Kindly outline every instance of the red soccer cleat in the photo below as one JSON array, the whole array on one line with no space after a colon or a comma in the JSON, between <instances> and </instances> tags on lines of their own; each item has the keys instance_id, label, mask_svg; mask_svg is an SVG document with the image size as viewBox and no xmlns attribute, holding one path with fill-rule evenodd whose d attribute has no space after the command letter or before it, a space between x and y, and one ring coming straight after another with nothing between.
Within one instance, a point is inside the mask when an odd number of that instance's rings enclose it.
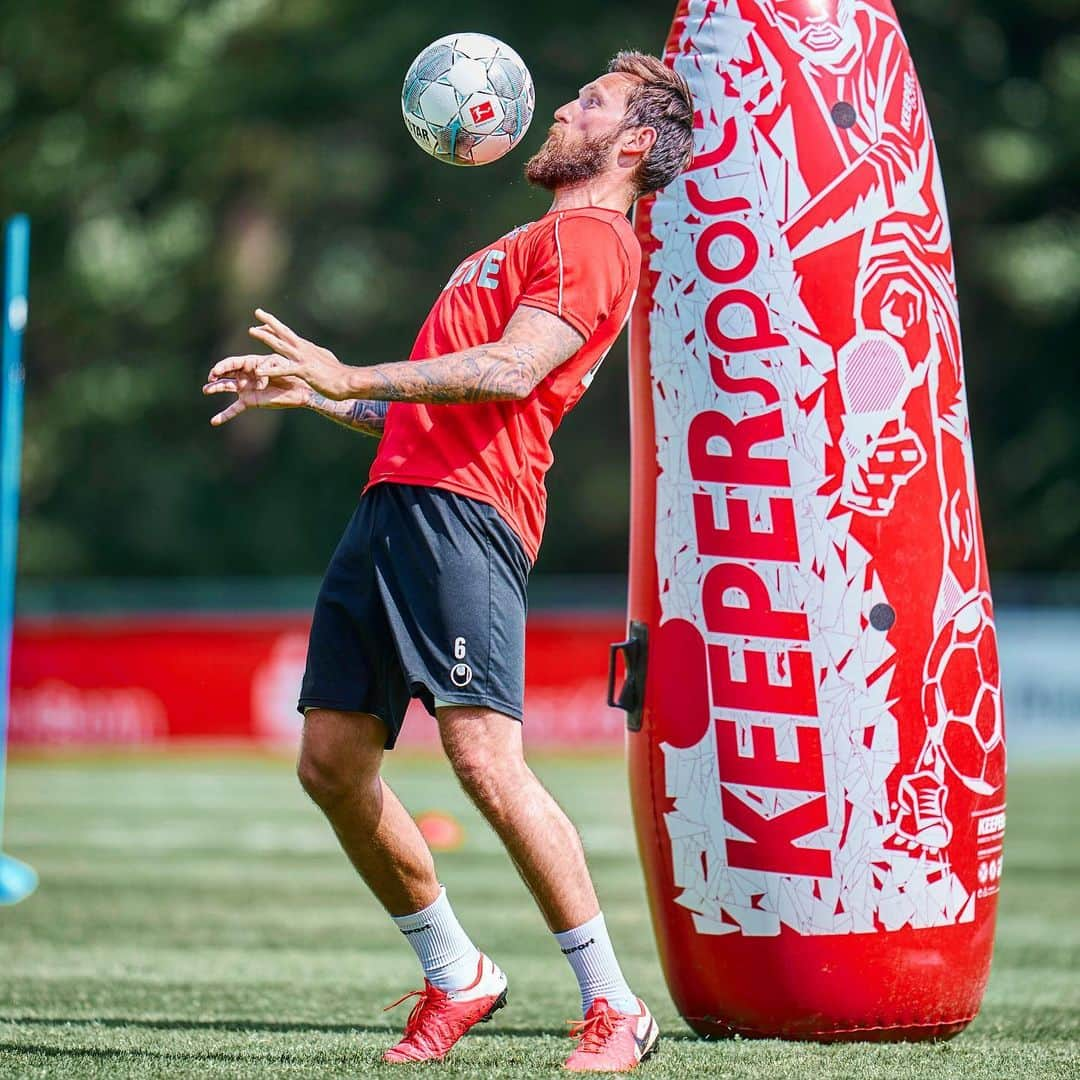
<instances>
[{"instance_id":1,"label":"red soccer cleat","mask_svg":"<svg viewBox=\"0 0 1080 1080\"><path fill-rule=\"evenodd\" d=\"M478 1023L489 1020L495 1012L507 1003L507 980L502 971L486 956L481 954L476 981L461 990L445 992L435 987L426 980L423 989L405 995L386 1009L391 1009L413 996L419 997L408 1018L402 1039L382 1054L382 1061L389 1063L403 1063L442 1060L462 1036Z\"/></svg>"},{"instance_id":2,"label":"red soccer cleat","mask_svg":"<svg viewBox=\"0 0 1080 1080\"><path fill-rule=\"evenodd\" d=\"M638 998L640 1013L622 1013L609 1006L605 999L597 998L592 1004L582 1021L571 1022L571 1036L579 1039L578 1046L565 1063L565 1068L572 1071L597 1072L629 1072L656 1050L660 1034L658 1026L645 1004Z\"/></svg>"}]
</instances>

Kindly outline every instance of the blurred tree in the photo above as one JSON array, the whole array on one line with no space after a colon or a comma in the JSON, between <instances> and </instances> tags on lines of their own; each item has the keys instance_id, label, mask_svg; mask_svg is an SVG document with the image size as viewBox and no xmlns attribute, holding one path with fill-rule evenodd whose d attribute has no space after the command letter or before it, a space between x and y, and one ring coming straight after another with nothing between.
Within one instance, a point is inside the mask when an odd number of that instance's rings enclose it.
<instances>
[{"instance_id":1,"label":"blurred tree","mask_svg":"<svg viewBox=\"0 0 1080 1080\"><path fill-rule=\"evenodd\" d=\"M463 254L547 207L519 176L524 152L480 171L443 168L415 149L401 126L398 95L402 73L421 46L454 28L481 28L520 46L537 82L536 145L552 111L621 47L661 48L671 17L669 5L632 1L583 9L564 0L515 7L465 0L448 17L434 6L396 6L341 0L107 0L5 0L0 15L0 209L28 211L34 223L21 565L26 576L320 573L365 476L375 444L308 415L254 414L217 432L197 388L214 358L249 347L245 331L256 303L273 310L306 334L356 363L403 358L433 297ZM980 482L992 565L999 569L1080 569L1080 379L1075 362L1080 285L1078 179L1080 40L1073 1L907 1L899 5L929 102L951 200ZM582 404L558 433L550 488L552 521L539 570L621 572L626 564L627 412L623 340Z\"/></svg>"}]
</instances>

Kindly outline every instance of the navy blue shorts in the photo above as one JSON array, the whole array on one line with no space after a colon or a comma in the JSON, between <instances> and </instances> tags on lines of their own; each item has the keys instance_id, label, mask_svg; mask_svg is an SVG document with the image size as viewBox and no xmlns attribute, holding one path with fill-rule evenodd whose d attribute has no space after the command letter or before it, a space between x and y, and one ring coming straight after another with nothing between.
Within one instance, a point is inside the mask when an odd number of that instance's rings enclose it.
<instances>
[{"instance_id":1,"label":"navy blue shorts","mask_svg":"<svg viewBox=\"0 0 1080 1080\"><path fill-rule=\"evenodd\" d=\"M298 709L320 708L371 713L388 726L387 748L396 742L410 697L418 697L434 717L436 704L480 705L521 720L523 713L526 586L530 565L519 538L491 505L441 489L382 482L364 494L330 562L315 607Z\"/></svg>"}]
</instances>

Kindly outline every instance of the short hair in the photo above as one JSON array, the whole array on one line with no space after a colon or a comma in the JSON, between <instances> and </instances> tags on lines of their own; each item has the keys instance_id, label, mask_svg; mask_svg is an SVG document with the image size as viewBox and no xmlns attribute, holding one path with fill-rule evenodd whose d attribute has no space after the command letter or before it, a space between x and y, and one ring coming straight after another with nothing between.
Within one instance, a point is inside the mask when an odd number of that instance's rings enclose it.
<instances>
[{"instance_id":1,"label":"short hair","mask_svg":"<svg viewBox=\"0 0 1080 1080\"><path fill-rule=\"evenodd\" d=\"M632 176L639 196L664 188L688 167L693 154L693 100L686 80L657 57L633 51L620 51L609 63L608 72L628 75L640 81L628 91L624 120L620 130L642 126L655 128L657 135L656 142L644 157Z\"/></svg>"}]
</instances>

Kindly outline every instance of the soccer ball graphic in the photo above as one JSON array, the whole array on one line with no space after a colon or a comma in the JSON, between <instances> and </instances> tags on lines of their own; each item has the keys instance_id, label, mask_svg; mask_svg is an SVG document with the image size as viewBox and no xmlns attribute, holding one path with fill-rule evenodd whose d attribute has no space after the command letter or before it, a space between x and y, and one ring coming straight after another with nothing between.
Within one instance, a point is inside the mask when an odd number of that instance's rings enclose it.
<instances>
[{"instance_id":1,"label":"soccer ball graphic","mask_svg":"<svg viewBox=\"0 0 1080 1080\"><path fill-rule=\"evenodd\" d=\"M531 76L518 54L503 42L480 33L455 33L439 39L423 50L414 60L405 77L402 94L402 108L406 126L418 145L438 160L461 166L482 165L497 160L515 146L526 133L534 111L534 90Z\"/></svg>"},{"instance_id":2,"label":"soccer ball graphic","mask_svg":"<svg viewBox=\"0 0 1080 1080\"><path fill-rule=\"evenodd\" d=\"M988 593L970 595L940 630L927 658L923 704L928 731L914 771L900 779L896 805L896 835L906 846L938 851L948 846L955 832L948 812L949 788L946 777L950 771L970 791L985 798L999 793L1005 781L1006 757L999 664L992 609Z\"/></svg>"},{"instance_id":3,"label":"soccer ball graphic","mask_svg":"<svg viewBox=\"0 0 1080 1080\"><path fill-rule=\"evenodd\" d=\"M978 594L963 605L941 631L931 650L927 663L929 679L924 688L924 706L930 735L948 766L970 791L983 796L993 795L1002 787L1005 777L1005 748L999 664L992 610L987 594Z\"/></svg>"}]
</instances>

